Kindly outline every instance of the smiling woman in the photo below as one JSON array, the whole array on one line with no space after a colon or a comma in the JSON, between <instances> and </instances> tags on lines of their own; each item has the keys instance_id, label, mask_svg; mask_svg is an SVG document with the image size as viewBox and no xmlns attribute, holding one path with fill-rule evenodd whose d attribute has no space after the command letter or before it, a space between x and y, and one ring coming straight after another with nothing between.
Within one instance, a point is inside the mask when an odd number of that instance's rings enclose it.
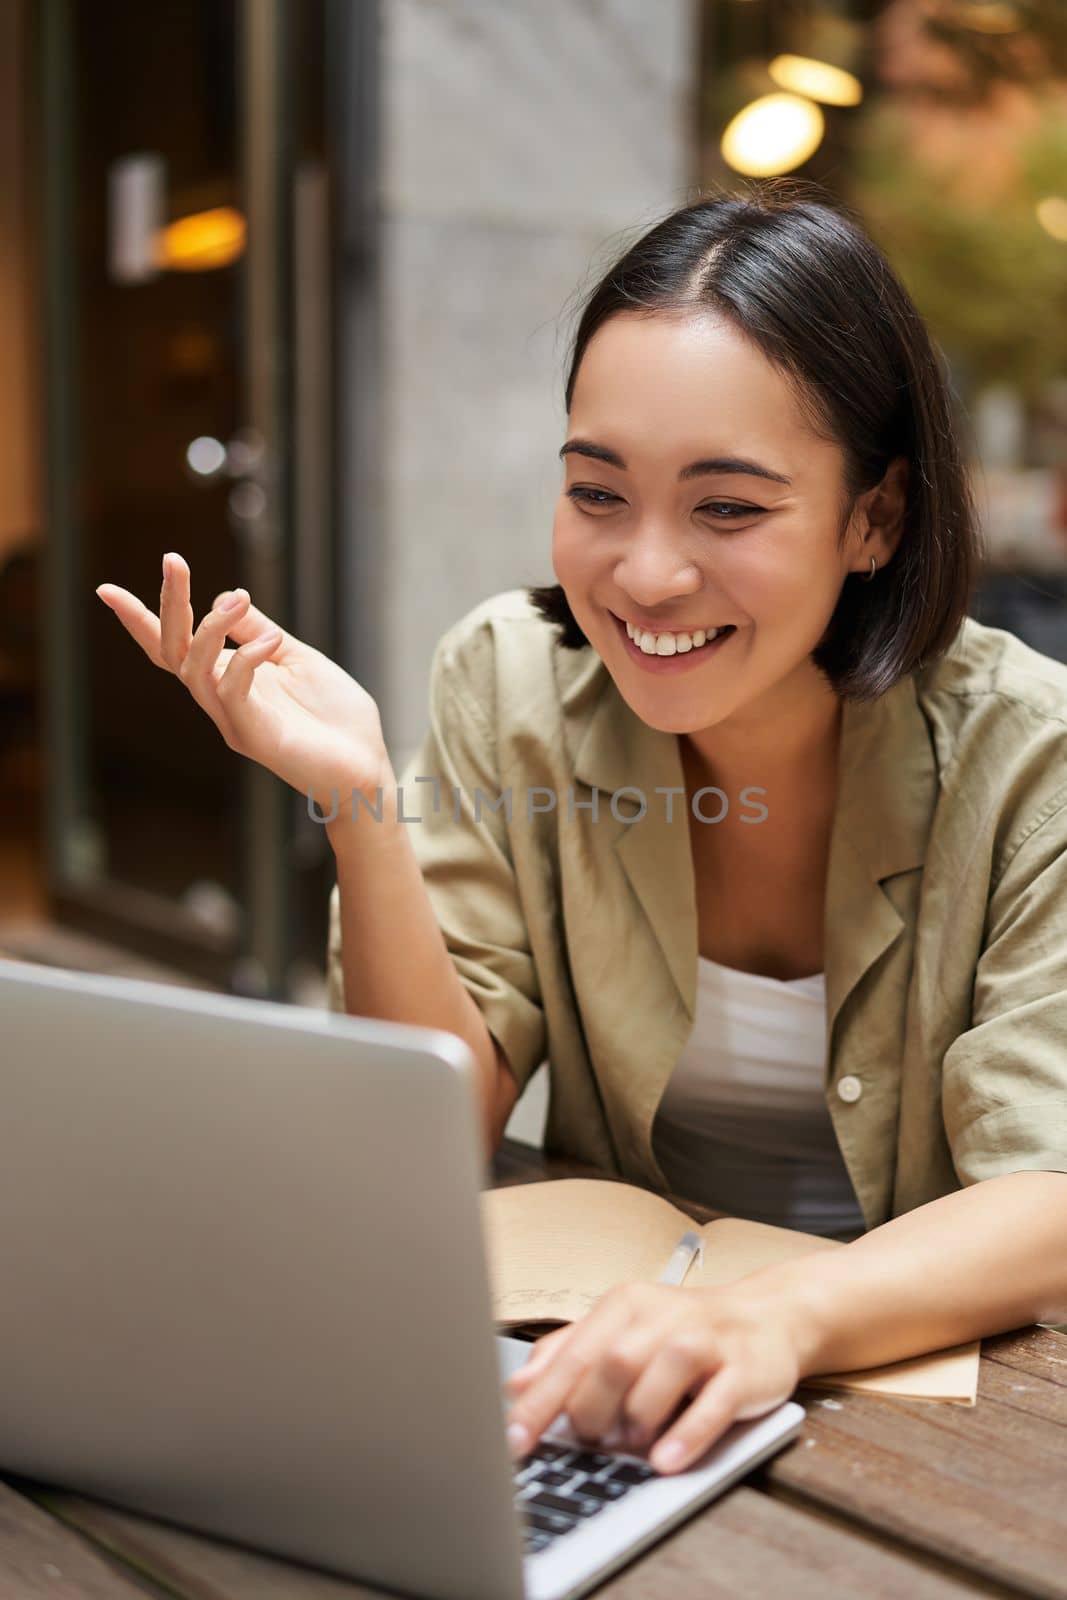
<instances>
[{"instance_id":1,"label":"smiling woman","mask_svg":"<svg viewBox=\"0 0 1067 1600\"><path fill-rule=\"evenodd\" d=\"M522 1378L512 1420L534 1438L561 1409L591 1439L627 1422L646 1445L665 1424L681 1455L652 1452L653 1466L686 1466L734 1419L768 1411L805 1375L875 1365L1067 1314L1067 668L966 615L976 561L975 529L943 366L908 295L859 225L818 195L782 184L686 206L641 237L595 289L580 321L567 383L568 431L551 544L557 587L489 596L445 632L432 656L427 737L397 778L373 700L336 665L271 623L244 591L221 597L195 628L187 563L166 560L159 616L112 583L99 591L156 666L176 674L231 747L327 805L332 787L354 800L325 823L337 865L328 944L330 1003L339 1010L446 1029L471 1046L473 1094L490 1152L537 1065L550 1063L546 1148L739 1215L841 1239L845 1245L705 1293L662 1284L619 1285L546 1345ZM702 808L701 797L754 795L758 806ZM533 794L537 805L478 805L480 797Z\"/></svg>"}]
</instances>

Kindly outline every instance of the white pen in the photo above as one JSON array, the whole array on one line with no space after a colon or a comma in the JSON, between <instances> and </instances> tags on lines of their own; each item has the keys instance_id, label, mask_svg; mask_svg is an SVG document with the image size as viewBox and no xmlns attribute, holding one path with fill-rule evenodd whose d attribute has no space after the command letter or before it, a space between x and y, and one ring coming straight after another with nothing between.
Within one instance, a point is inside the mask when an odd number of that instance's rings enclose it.
<instances>
[{"instance_id":1,"label":"white pen","mask_svg":"<svg viewBox=\"0 0 1067 1600\"><path fill-rule=\"evenodd\" d=\"M703 1243L701 1235L694 1231L687 1231L681 1237L658 1280L661 1283L677 1285L682 1283L694 1258L702 1262L703 1250Z\"/></svg>"}]
</instances>

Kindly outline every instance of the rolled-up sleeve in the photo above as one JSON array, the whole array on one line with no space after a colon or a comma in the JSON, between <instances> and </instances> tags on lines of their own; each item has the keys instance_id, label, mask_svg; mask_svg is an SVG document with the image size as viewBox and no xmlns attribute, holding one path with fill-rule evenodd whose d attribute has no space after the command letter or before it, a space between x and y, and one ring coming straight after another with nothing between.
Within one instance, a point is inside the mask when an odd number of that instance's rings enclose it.
<instances>
[{"instance_id":1,"label":"rolled-up sleeve","mask_svg":"<svg viewBox=\"0 0 1067 1600\"><path fill-rule=\"evenodd\" d=\"M546 1032L540 989L512 855L507 813L508 791L501 791L492 710L493 696L491 642L486 636L457 643L453 630L437 643L430 669L430 726L420 746L399 775L399 801L429 897L456 972L478 1006L521 1091L545 1056ZM339 892L336 883L330 895L327 970L329 1008L344 1011Z\"/></svg>"},{"instance_id":2,"label":"rolled-up sleeve","mask_svg":"<svg viewBox=\"0 0 1067 1600\"><path fill-rule=\"evenodd\" d=\"M1002 871L989 901L983 949L975 969L971 1027L952 1042L942 1061L942 1109L947 1138L960 1182L965 1185L1016 1170L1067 1170L1067 806L1061 806L1029 831Z\"/></svg>"}]
</instances>

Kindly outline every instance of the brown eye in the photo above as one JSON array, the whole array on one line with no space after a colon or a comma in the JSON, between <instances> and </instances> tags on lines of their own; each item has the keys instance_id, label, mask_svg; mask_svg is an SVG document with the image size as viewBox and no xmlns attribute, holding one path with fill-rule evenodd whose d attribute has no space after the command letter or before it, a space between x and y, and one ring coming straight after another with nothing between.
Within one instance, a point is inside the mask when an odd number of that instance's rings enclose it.
<instances>
[{"instance_id":1,"label":"brown eye","mask_svg":"<svg viewBox=\"0 0 1067 1600\"><path fill-rule=\"evenodd\" d=\"M566 491L567 497L579 503L583 502L592 506L605 506L619 501L619 497L602 490L580 486L576 486Z\"/></svg>"},{"instance_id":2,"label":"brown eye","mask_svg":"<svg viewBox=\"0 0 1067 1600\"><path fill-rule=\"evenodd\" d=\"M709 502L697 508L703 512L715 512L724 511L727 515L713 515L712 520L724 521L749 515L758 514L763 508L729 502Z\"/></svg>"}]
</instances>

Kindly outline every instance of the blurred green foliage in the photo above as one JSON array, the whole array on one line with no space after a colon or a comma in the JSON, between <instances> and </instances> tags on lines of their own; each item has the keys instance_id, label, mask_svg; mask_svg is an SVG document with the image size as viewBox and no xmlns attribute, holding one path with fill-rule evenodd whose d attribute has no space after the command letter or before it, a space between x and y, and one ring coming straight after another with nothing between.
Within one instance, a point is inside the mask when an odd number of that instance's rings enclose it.
<instances>
[{"instance_id":1,"label":"blurred green foliage","mask_svg":"<svg viewBox=\"0 0 1067 1600\"><path fill-rule=\"evenodd\" d=\"M848 183L849 200L903 279L936 338L972 393L987 382L1008 381L1032 399L1050 379L1067 374L1067 242L1052 238L1036 218L1037 202L1052 195L1067 198L1067 116L1060 102L1045 101L1039 128L1018 145L1020 176L1007 193L965 199L955 175L910 154L912 139L901 111L888 99L868 106L854 140Z\"/></svg>"}]
</instances>

